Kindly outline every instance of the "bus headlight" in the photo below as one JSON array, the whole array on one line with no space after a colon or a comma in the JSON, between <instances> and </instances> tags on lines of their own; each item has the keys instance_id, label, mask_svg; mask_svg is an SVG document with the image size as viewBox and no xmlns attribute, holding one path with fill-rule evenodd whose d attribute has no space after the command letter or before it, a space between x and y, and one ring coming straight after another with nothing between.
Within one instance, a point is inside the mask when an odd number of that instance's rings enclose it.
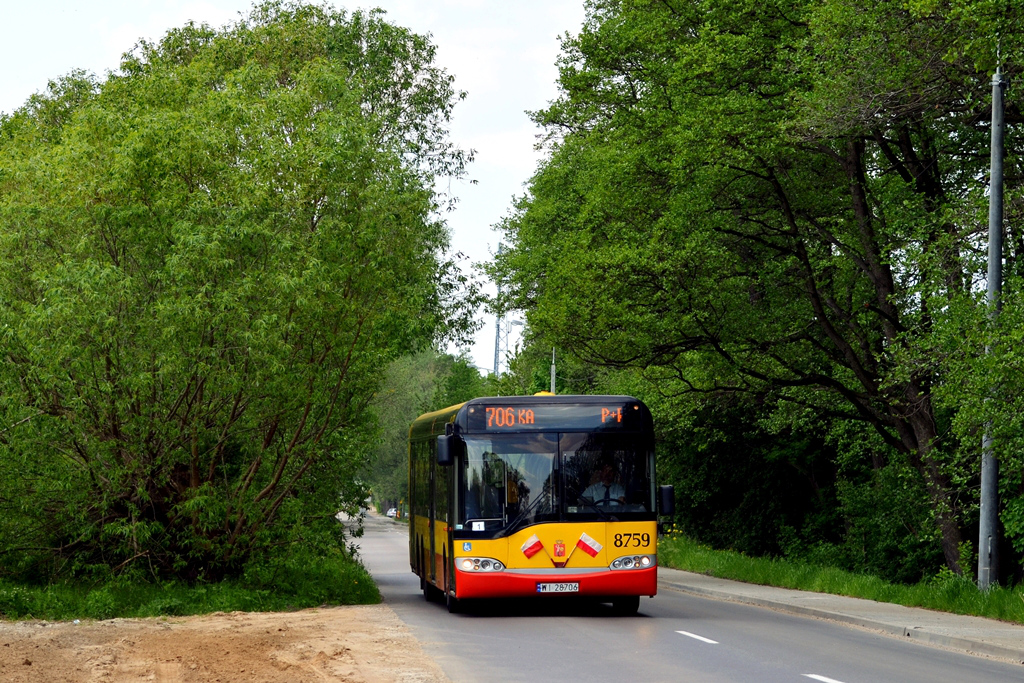
<instances>
[{"instance_id":1,"label":"bus headlight","mask_svg":"<svg viewBox=\"0 0 1024 683\"><path fill-rule=\"evenodd\" d=\"M480 558L465 557L457 559L456 565L460 570L470 572L494 572L503 570L504 566L501 562L490 558Z\"/></svg>"},{"instance_id":2,"label":"bus headlight","mask_svg":"<svg viewBox=\"0 0 1024 683\"><path fill-rule=\"evenodd\" d=\"M635 555L633 556L625 556L617 558L610 563L610 569L615 570L645 569L656 565L656 555Z\"/></svg>"}]
</instances>

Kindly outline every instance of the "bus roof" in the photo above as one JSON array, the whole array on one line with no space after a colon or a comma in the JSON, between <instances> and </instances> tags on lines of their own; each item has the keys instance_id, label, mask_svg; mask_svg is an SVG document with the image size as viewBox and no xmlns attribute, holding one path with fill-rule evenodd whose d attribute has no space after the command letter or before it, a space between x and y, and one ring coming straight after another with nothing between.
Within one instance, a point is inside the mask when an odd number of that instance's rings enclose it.
<instances>
[{"instance_id":1,"label":"bus roof","mask_svg":"<svg viewBox=\"0 0 1024 683\"><path fill-rule=\"evenodd\" d=\"M444 434L445 430L444 425L452 421L459 411L466 403L461 403L449 407L423 414L416 419L411 426L409 432L409 438L422 438L427 436Z\"/></svg>"}]
</instances>

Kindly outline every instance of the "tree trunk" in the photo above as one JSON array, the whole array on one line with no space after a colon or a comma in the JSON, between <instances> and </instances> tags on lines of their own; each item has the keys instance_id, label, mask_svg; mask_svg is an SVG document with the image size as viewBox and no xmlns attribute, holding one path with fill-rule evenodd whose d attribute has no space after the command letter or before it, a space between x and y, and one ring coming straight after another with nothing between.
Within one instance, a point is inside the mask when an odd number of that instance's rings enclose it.
<instances>
[{"instance_id":1,"label":"tree trunk","mask_svg":"<svg viewBox=\"0 0 1024 683\"><path fill-rule=\"evenodd\" d=\"M960 563L960 547L962 539L958 522L958 507L951 493L952 487L948 477L942 472L940 464L935 457L934 447L937 437L931 401L929 396L919 394L913 384L906 389L912 400L906 419L902 421L901 436L911 458L912 463L923 478L941 538L941 546L947 567L958 575L964 574Z\"/></svg>"},{"instance_id":2,"label":"tree trunk","mask_svg":"<svg viewBox=\"0 0 1024 683\"><path fill-rule=\"evenodd\" d=\"M927 377L913 375L903 388L904 400L887 400L886 416L876 427L882 431L895 425L900 442L923 479L941 536L941 545L946 565L959 576L963 573L959 559L961 536L958 521L958 510L953 496L951 483L934 457L934 448L937 438L933 406L930 399ZM875 233L875 215L868 197L867 182L864 159L866 150L863 140L855 139L848 142L843 167L850 180L850 196L855 219L859 228L862 252L862 268L875 290L876 304L881 313L878 330L890 346L905 343L901 338L900 310L892 301L897 288L890 263L882 257L883 250ZM880 382L873 374L868 380L860 379L869 397L878 398ZM941 197L941 187L927 187L934 201ZM858 367L870 367L867 359Z\"/></svg>"}]
</instances>

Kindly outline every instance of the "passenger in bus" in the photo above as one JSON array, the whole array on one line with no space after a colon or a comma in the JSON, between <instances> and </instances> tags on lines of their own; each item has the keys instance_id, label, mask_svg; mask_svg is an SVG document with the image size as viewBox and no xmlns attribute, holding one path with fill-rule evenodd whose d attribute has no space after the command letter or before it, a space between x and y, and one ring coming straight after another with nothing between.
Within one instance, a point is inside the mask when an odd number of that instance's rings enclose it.
<instances>
[{"instance_id":1,"label":"passenger in bus","mask_svg":"<svg viewBox=\"0 0 1024 683\"><path fill-rule=\"evenodd\" d=\"M593 483L584 490L583 497L591 499L597 506L611 506L625 504L625 491L622 485L618 483L618 470L614 460L608 459L601 461L592 478Z\"/></svg>"}]
</instances>

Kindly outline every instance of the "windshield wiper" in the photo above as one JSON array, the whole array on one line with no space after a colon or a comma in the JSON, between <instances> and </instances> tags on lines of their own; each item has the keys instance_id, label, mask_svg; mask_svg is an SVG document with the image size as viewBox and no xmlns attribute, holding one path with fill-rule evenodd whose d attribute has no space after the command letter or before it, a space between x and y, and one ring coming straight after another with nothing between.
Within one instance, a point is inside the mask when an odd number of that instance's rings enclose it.
<instances>
[{"instance_id":1,"label":"windshield wiper","mask_svg":"<svg viewBox=\"0 0 1024 683\"><path fill-rule=\"evenodd\" d=\"M617 517L609 514L596 505L596 503L590 498L581 495L578 500L581 503L595 511L603 521L619 521Z\"/></svg>"},{"instance_id":2,"label":"windshield wiper","mask_svg":"<svg viewBox=\"0 0 1024 683\"><path fill-rule=\"evenodd\" d=\"M544 495L540 495L516 516L513 520L506 528L506 533L513 533L517 527L539 504L544 499Z\"/></svg>"}]
</instances>

